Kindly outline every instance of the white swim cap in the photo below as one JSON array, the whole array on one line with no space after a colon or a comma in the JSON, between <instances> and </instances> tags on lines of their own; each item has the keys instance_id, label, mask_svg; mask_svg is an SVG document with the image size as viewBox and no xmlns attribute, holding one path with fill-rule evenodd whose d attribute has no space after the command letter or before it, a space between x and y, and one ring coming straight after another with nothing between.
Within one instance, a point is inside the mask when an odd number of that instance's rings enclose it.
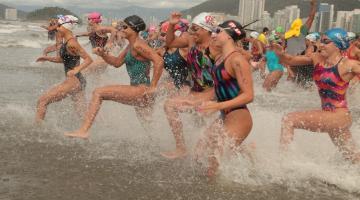
<instances>
[{"instance_id":1,"label":"white swim cap","mask_svg":"<svg viewBox=\"0 0 360 200\"><path fill-rule=\"evenodd\" d=\"M217 25L217 23L215 17L209 13L204 12L202 13L201 13L195 17L194 18L192 22L192 23L197 25L206 30L211 32L214 31Z\"/></svg>"},{"instance_id":2,"label":"white swim cap","mask_svg":"<svg viewBox=\"0 0 360 200\"><path fill-rule=\"evenodd\" d=\"M73 30L78 23L79 21L77 17L70 15L67 15L60 17L58 20L59 25L71 31Z\"/></svg>"},{"instance_id":3,"label":"white swim cap","mask_svg":"<svg viewBox=\"0 0 360 200\"><path fill-rule=\"evenodd\" d=\"M353 32L348 32L347 35L348 40L351 41L355 39L356 38L356 34Z\"/></svg>"},{"instance_id":4,"label":"white swim cap","mask_svg":"<svg viewBox=\"0 0 360 200\"><path fill-rule=\"evenodd\" d=\"M314 33L308 34L305 38L310 41L313 42L315 42L320 39L320 34L316 32Z\"/></svg>"},{"instance_id":5,"label":"white swim cap","mask_svg":"<svg viewBox=\"0 0 360 200\"><path fill-rule=\"evenodd\" d=\"M250 37L256 39L259 37L259 33L254 31L255 32L251 32L250 35Z\"/></svg>"}]
</instances>

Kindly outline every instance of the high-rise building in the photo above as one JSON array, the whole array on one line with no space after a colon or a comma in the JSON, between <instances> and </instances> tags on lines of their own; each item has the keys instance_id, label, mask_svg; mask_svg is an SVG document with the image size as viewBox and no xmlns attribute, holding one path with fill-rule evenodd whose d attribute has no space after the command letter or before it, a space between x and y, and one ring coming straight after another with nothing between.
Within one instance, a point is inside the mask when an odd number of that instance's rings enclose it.
<instances>
[{"instance_id":1,"label":"high-rise building","mask_svg":"<svg viewBox=\"0 0 360 200\"><path fill-rule=\"evenodd\" d=\"M17 9L6 9L5 12L5 20L15 20L19 19L17 17Z\"/></svg>"},{"instance_id":2,"label":"high-rise building","mask_svg":"<svg viewBox=\"0 0 360 200\"><path fill-rule=\"evenodd\" d=\"M333 27L332 26L334 15L334 6L332 3L331 5L327 3L321 3L319 6L319 11L317 19L318 20L317 27L317 31L320 32L324 32L329 29Z\"/></svg>"},{"instance_id":3,"label":"high-rise building","mask_svg":"<svg viewBox=\"0 0 360 200\"><path fill-rule=\"evenodd\" d=\"M349 30L356 33L360 33L360 9L354 9L356 10L352 11L352 15L349 22Z\"/></svg>"},{"instance_id":4,"label":"high-rise building","mask_svg":"<svg viewBox=\"0 0 360 200\"><path fill-rule=\"evenodd\" d=\"M246 24L258 19L262 19L264 11L265 11L265 0L239 0L239 11L238 15L241 20L239 21L243 24ZM259 24L252 24L254 25L250 26L252 28L259 26Z\"/></svg>"},{"instance_id":5,"label":"high-rise building","mask_svg":"<svg viewBox=\"0 0 360 200\"><path fill-rule=\"evenodd\" d=\"M281 26L285 28L285 29L289 29L291 25L292 22L296 19L300 17L300 10L297 5L291 5L293 6L288 6L284 8L286 9L278 10L274 15L274 26Z\"/></svg>"}]
</instances>

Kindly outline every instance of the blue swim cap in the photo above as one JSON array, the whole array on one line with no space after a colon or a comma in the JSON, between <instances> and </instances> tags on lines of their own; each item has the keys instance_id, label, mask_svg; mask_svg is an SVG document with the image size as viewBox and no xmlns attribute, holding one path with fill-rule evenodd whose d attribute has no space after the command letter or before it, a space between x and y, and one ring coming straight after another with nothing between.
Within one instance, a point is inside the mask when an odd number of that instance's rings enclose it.
<instances>
[{"instance_id":1,"label":"blue swim cap","mask_svg":"<svg viewBox=\"0 0 360 200\"><path fill-rule=\"evenodd\" d=\"M347 31L343 30L345 29L338 28L334 28L325 32L325 35L341 50L346 50L350 45L347 35Z\"/></svg>"}]
</instances>

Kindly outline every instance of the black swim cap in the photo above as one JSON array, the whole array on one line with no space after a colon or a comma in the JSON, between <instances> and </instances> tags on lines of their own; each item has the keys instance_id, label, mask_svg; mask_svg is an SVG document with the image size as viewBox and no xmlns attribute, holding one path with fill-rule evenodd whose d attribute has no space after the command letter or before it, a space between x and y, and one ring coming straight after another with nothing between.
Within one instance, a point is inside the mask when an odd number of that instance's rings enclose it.
<instances>
[{"instance_id":1,"label":"black swim cap","mask_svg":"<svg viewBox=\"0 0 360 200\"><path fill-rule=\"evenodd\" d=\"M224 29L230 36L235 42L242 39L246 37L246 33L241 24L238 22L234 20L228 20L219 25L219 27L224 28Z\"/></svg>"},{"instance_id":2,"label":"black swim cap","mask_svg":"<svg viewBox=\"0 0 360 200\"><path fill-rule=\"evenodd\" d=\"M136 32L139 33L140 31L144 31L146 29L146 25L142 18L140 18L140 17L136 15L131 15L133 16L130 16L124 19L124 22L129 25L131 29L132 29Z\"/></svg>"}]
</instances>

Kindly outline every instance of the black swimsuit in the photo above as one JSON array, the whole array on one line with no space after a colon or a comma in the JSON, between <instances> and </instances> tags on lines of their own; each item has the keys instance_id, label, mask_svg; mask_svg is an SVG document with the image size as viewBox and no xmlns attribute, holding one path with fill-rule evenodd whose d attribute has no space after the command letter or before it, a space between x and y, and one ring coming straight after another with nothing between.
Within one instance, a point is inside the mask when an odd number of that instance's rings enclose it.
<instances>
[{"instance_id":1,"label":"black swimsuit","mask_svg":"<svg viewBox=\"0 0 360 200\"><path fill-rule=\"evenodd\" d=\"M67 72L74 69L74 68L80 64L80 56L75 56L70 54L67 49L67 44L69 40L62 44L62 45L60 49L60 57L62 58L64 65L65 75L67 75ZM82 74L80 72L75 75L78 79L79 80L81 85L81 89L84 90L86 85L86 81ZM73 39L72 37L71 39Z\"/></svg>"},{"instance_id":2,"label":"black swimsuit","mask_svg":"<svg viewBox=\"0 0 360 200\"><path fill-rule=\"evenodd\" d=\"M102 48L106 46L108 40L108 36L103 37L99 36L96 32L91 32L89 36L89 39L92 46L92 48L100 47Z\"/></svg>"},{"instance_id":3,"label":"black swimsuit","mask_svg":"<svg viewBox=\"0 0 360 200\"><path fill-rule=\"evenodd\" d=\"M164 66L173 80L175 85L178 89L185 85L190 85L189 81L187 80L188 78L188 67L187 62L181 55L179 50L178 48L175 52L171 53L167 51L165 52L163 57L164 61Z\"/></svg>"}]
</instances>

